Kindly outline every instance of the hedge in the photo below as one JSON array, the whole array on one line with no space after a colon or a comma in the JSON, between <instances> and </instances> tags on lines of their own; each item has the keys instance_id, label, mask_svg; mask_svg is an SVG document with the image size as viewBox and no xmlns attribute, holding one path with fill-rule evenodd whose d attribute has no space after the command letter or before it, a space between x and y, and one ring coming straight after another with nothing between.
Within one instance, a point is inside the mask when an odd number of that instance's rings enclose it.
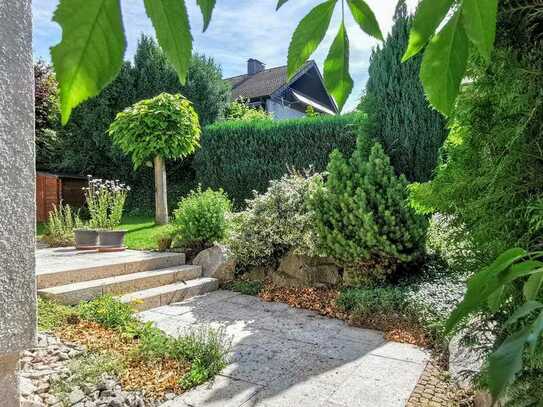
<instances>
[{"instance_id":1,"label":"hedge","mask_svg":"<svg viewBox=\"0 0 543 407\"><path fill-rule=\"evenodd\" d=\"M345 154L350 155L354 149L357 135L361 130L365 116L359 113L338 116L323 116L281 121L267 121L223 122L206 127L203 131L200 150L196 153L193 163L196 174L196 180L204 186L215 189L222 188L233 201L236 207L243 207L246 199L251 198L253 189L259 192L265 191L270 180L281 178L290 169L302 170L311 168L318 172L326 169L331 151L337 148Z\"/></svg>"}]
</instances>

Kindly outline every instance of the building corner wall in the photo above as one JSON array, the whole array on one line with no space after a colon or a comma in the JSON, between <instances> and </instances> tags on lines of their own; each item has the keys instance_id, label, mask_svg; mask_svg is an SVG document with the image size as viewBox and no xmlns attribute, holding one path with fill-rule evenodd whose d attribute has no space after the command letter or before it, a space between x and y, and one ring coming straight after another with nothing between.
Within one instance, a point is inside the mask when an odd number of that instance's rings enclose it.
<instances>
[{"instance_id":1,"label":"building corner wall","mask_svg":"<svg viewBox=\"0 0 543 407\"><path fill-rule=\"evenodd\" d=\"M0 223L0 405L8 407L19 405L16 375L16 370L19 352L34 345L36 330L36 296L34 262L35 210L34 117L31 0L1 0L0 5Z\"/></svg>"}]
</instances>

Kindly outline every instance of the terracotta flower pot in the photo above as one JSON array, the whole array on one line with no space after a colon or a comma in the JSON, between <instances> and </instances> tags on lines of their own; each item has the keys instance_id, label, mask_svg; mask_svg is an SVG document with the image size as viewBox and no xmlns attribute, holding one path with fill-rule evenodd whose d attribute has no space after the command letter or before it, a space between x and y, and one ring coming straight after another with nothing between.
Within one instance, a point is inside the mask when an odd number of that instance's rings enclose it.
<instances>
[{"instance_id":1,"label":"terracotta flower pot","mask_svg":"<svg viewBox=\"0 0 543 407\"><path fill-rule=\"evenodd\" d=\"M127 231L123 230L99 230L98 233L98 247L99 251L120 251L125 249L123 245L124 237Z\"/></svg>"},{"instance_id":2,"label":"terracotta flower pot","mask_svg":"<svg viewBox=\"0 0 543 407\"><path fill-rule=\"evenodd\" d=\"M75 229L74 232L75 247L79 250L92 250L97 249L98 245L98 233L96 230L84 229Z\"/></svg>"}]
</instances>

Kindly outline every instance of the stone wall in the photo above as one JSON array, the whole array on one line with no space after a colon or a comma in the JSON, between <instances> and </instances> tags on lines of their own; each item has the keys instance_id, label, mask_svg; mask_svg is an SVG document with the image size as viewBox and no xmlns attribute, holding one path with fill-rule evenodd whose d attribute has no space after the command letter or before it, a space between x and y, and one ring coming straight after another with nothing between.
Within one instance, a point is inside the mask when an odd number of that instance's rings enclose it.
<instances>
[{"instance_id":1,"label":"stone wall","mask_svg":"<svg viewBox=\"0 0 543 407\"><path fill-rule=\"evenodd\" d=\"M34 345L36 326L36 297L34 267L35 201L34 132L31 0L1 0L0 5L0 398L2 406L10 407L19 405L16 386L15 371L19 351Z\"/></svg>"}]
</instances>

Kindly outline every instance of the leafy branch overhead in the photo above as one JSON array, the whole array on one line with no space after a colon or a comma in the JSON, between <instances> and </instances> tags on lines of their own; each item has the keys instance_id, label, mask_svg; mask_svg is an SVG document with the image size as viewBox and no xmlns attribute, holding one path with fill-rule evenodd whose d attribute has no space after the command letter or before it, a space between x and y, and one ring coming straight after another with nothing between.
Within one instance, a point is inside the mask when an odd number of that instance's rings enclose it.
<instances>
[{"instance_id":1,"label":"leafy branch overhead","mask_svg":"<svg viewBox=\"0 0 543 407\"><path fill-rule=\"evenodd\" d=\"M403 59L407 60L420 52L425 53L421 69L421 79L429 102L444 115L449 115L453 107L464 76L470 49L474 49L488 61L493 47L496 28L497 0L421 0L416 12L407 50ZM121 67L126 45L119 0L60 0L53 19L62 27L62 41L51 49L52 59L60 86L62 122L67 122L73 109L83 101L98 94L118 73ZM326 35L336 6L341 4L341 21L339 31L332 45L324 64L324 76L326 85L341 109L352 90L352 81L349 71L349 43L345 26L345 10L349 9L356 24L367 34L382 41L383 36L373 12L364 0L328 0L317 5L301 20L293 34L288 53L288 71L291 78L316 50ZM159 44L176 70L180 80L184 84L192 51L192 38L185 0L143 0L147 14L152 21ZM204 31L208 28L217 0L196 0L202 13ZM285 5L289 0L277 0L277 10Z\"/></svg>"}]
</instances>

